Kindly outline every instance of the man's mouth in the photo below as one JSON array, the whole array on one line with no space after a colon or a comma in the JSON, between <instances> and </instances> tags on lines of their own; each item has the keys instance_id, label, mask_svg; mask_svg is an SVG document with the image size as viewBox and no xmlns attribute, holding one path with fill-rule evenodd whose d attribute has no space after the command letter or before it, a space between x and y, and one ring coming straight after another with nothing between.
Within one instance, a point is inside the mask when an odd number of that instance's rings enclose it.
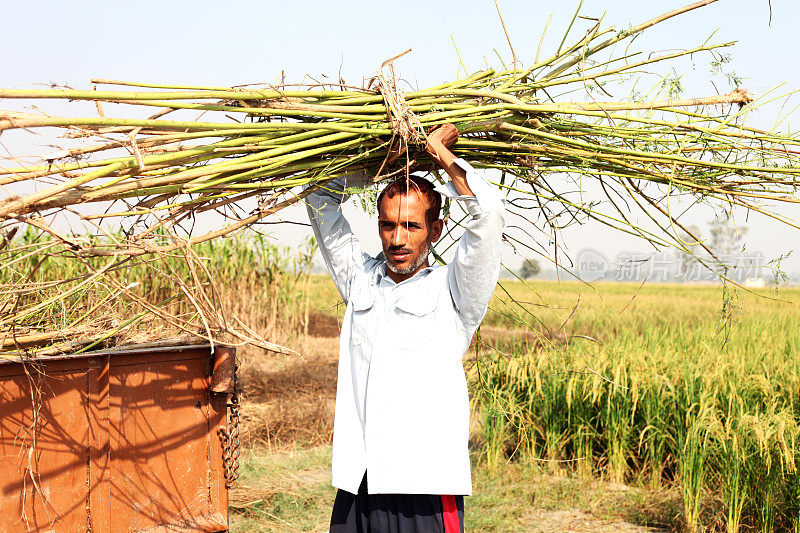
<instances>
[{"instance_id":1,"label":"man's mouth","mask_svg":"<svg viewBox=\"0 0 800 533\"><path fill-rule=\"evenodd\" d=\"M389 255L392 259L398 262L401 262L407 259L411 256L411 251L407 250L390 250Z\"/></svg>"}]
</instances>

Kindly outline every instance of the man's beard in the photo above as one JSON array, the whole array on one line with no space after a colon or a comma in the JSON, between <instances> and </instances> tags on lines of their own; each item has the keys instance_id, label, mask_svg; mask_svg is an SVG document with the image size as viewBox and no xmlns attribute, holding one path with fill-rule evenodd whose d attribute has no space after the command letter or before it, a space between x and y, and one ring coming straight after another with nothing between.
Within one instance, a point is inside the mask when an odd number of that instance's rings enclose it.
<instances>
[{"instance_id":1,"label":"man's beard","mask_svg":"<svg viewBox=\"0 0 800 533\"><path fill-rule=\"evenodd\" d=\"M387 260L387 266L392 272L400 275L404 275L409 274L413 272L419 268L427 259L430 253L431 249L431 244L430 242L426 244L426 249L412 264L405 268L400 269L394 266Z\"/></svg>"}]
</instances>

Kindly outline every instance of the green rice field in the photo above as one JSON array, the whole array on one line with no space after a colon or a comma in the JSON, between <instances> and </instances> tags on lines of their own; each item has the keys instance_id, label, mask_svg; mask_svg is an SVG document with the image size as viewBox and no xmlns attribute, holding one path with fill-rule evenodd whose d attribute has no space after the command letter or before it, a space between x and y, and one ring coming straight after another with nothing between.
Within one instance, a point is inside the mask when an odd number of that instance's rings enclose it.
<instances>
[{"instance_id":1,"label":"green rice field","mask_svg":"<svg viewBox=\"0 0 800 533\"><path fill-rule=\"evenodd\" d=\"M800 289L750 291L712 286L593 284L542 282L501 282L483 326L483 331L515 329L516 335L482 335L472 370L473 400L482 417L483 458L490 467L517 460L538 460L546 469L602 478L621 483L679 487L683 507L683 523L686 530L704 530L716 523L722 530L800 530L799 424L800 362Z\"/></svg>"}]
</instances>

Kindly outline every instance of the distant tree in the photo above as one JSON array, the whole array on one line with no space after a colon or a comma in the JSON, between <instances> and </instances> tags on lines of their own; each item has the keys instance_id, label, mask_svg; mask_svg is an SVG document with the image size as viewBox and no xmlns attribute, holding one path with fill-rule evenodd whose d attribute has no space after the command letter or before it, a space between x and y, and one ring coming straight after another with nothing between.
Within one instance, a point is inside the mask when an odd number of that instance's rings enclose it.
<instances>
[{"instance_id":1,"label":"distant tree","mask_svg":"<svg viewBox=\"0 0 800 533\"><path fill-rule=\"evenodd\" d=\"M692 277L696 276L702 267L698 257L703 248L699 245L703 240L702 234L696 225L692 225L687 228L688 231L680 229L678 235L685 249L677 251L678 262L679 268L677 274L680 280L684 282L689 281Z\"/></svg>"},{"instance_id":2,"label":"distant tree","mask_svg":"<svg viewBox=\"0 0 800 533\"><path fill-rule=\"evenodd\" d=\"M717 264L714 269L720 273L742 280L744 275L751 276L760 270L760 265L749 265L744 255L744 236L747 231L747 227L738 224L729 216L718 216L708 223L710 235L709 246L715 256Z\"/></svg>"},{"instance_id":3,"label":"distant tree","mask_svg":"<svg viewBox=\"0 0 800 533\"><path fill-rule=\"evenodd\" d=\"M522 265L519 271L519 276L525 280L534 278L541 273L541 266L538 260L534 259L523 259Z\"/></svg>"},{"instance_id":4,"label":"distant tree","mask_svg":"<svg viewBox=\"0 0 800 533\"><path fill-rule=\"evenodd\" d=\"M740 266L737 257L743 246L743 238L747 231L747 227L735 224L731 218L724 216L718 216L707 223L708 229L705 236L696 225L688 226L688 231L679 230L678 235L682 242L684 249L676 252L679 263L679 269L677 274L682 281L689 281L703 279L714 275L701 264L701 260L718 273L726 272L732 267ZM708 249L713 255L709 256Z\"/></svg>"},{"instance_id":5,"label":"distant tree","mask_svg":"<svg viewBox=\"0 0 800 533\"><path fill-rule=\"evenodd\" d=\"M742 240L747 231L747 226L735 225L733 221L728 217L718 216L708 223L710 235L709 243L709 247L721 261L734 254L742 248Z\"/></svg>"}]
</instances>

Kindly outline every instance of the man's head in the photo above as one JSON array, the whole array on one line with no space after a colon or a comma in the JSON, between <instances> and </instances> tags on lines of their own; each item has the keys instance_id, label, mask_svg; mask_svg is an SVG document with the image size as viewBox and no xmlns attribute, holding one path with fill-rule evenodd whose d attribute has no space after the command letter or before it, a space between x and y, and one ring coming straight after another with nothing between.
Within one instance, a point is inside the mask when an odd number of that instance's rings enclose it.
<instances>
[{"instance_id":1,"label":"man's head","mask_svg":"<svg viewBox=\"0 0 800 533\"><path fill-rule=\"evenodd\" d=\"M419 270L426 266L431 244L440 238L444 222L440 219L441 203L441 196L426 179L416 176L402 176L389 183L381 192L377 201L379 234L389 270L388 275L397 283L412 276Z\"/></svg>"}]
</instances>

